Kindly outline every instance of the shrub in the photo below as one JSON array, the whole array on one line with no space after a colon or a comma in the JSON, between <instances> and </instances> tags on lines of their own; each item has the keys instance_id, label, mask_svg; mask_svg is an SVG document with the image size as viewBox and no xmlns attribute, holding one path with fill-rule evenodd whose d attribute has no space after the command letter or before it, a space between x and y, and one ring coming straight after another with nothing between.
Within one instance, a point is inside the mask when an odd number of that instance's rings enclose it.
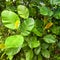
<instances>
[{"instance_id":1,"label":"shrub","mask_svg":"<svg viewBox=\"0 0 60 60\"><path fill-rule=\"evenodd\" d=\"M7 1L3 0L0 0L0 60L60 60L60 20L59 22L60 18L60 0L5 0Z\"/></svg>"}]
</instances>

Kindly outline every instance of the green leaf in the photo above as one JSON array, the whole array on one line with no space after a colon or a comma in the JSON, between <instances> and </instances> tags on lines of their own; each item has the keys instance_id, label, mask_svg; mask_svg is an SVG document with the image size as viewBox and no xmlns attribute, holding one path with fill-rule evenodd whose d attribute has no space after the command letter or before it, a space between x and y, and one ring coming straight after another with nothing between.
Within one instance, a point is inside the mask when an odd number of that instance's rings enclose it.
<instances>
[{"instance_id":1,"label":"green leaf","mask_svg":"<svg viewBox=\"0 0 60 60\"><path fill-rule=\"evenodd\" d=\"M17 7L18 13L20 16L21 17L25 19L27 19L29 16L29 12L28 8L23 5L20 5Z\"/></svg>"},{"instance_id":2,"label":"green leaf","mask_svg":"<svg viewBox=\"0 0 60 60\"><path fill-rule=\"evenodd\" d=\"M60 35L60 26L54 26L51 28L52 32L53 33L57 35Z\"/></svg>"},{"instance_id":3,"label":"green leaf","mask_svg":"<svg viewBox=\"0 0 60 60\"><path fill-rule=\"evenodd\" d=\"M24 40L23 36L19 35L15 35L7 37L6 42L5 40L5 44L6 48L15 48L22 47L22 45L24 41Z\"/></svg>"},{"instance_id":4,"label":"green leaf","mask_svg":"<svg viewBox=\"0 0 60 60\"><path fill-rule=\"evenodd\" d=\"M60 4L60 0L50 0L50 3L53 5L59 5Z\"/></svg>"},{"instance_id":5,"label":"green leaf","mask_svg":"<svg viewBox=\"0 0 60 60\"><path fill-rule=\"evenodd\" d=\"M59 49L60 47L60 40L57 45L58 47Z\"/></svg>"},{"instance_id":6,"label":"green leaf","mask_svg":"<svg viewBox=\"0 0 60 60\"><path fill-rule=\"evenodd\" d=\"M19 48L8 48L5 50L6 54L6 55L11 56L12 56L16 54L20 51L21 47L17 47Z\"/></svg>"},{"instance_id":7,"label":"green leaf","mask_svg":"<svg viewBox=\"0 0 60 60\"><path fill-rule=\"evenodd\" d=\"M42 50L42 55L46 58L50 58L50 52L47 50Z\"/></svg>"},{"instance_id":8,"label":"green leaf","mask_svg":"<svg viewBox=\"0 0 60 60\"><path fill-rule=\"evenodd\" d=\"M40 14L47 16L48 14L48 16L52 16L53 14L53 12L47 7L43 6L39 8L40 10Z\"/></svg>"},{"instance_id":9,"label":"green leaf","mask_svg":"<svg viewBox=\"0 0 60 60\"><path fill-rule=\"evenodd\" d=\"M8 56L9 60L12 60L13 58L13 56Z\"/></svg>"},{"instance_id":10,"label":"green leaf","mask_svg":"<svg viewBox=\"0 0 60 60\"><path fill-rule=\"evenodd\" d=\"M41 49L40 45L39 47L35 48L34 51L37 56L40 52L41 50Z\"/></svg>"},{"instance_id":11,"label":"green leaf","mask_svg":"<svg viewBox=\"0 0 60 60\"><path fill-rule=\"evenodd\" d=\"M56 42L56 38L52 35L50 34L47 35L43 37L45 38L43 38L45 42L50 43L55 43Z\"/></svg>"},{"instance_id":12,"label":"green leaf","mask_svg":"<svg viewBox=\"0 0 60 60\"><path fill-rule=\"evenodd\" d=\"M56 9L54 16L56 19L60 19L60 8Z\"/></svg>"},{"instance_id":13,"label":"green leaf","mask_svg":"<svg viewBox=\"0 0 60 60\"><path fill-rule=\"evenodd\" d=\"M28 36L33 28L34 26L34 19L32 18L28 18L26 21L25 19L21 26L21 34L24 36Z\"/></svg>"},{"instance_id":14,"label":"green leaf","mask_svg":"<svg viewBox=\"0 0 60 60\"><path fill-rule=\"evenodd\" d=\"M8 28L13 29L17 29L18 28L20 24L20 20L17 14L11 11L5 10L3 11L2 11L1 15L2 19L2 23Z\"/></svg>"},{"instance_id":15,"label":"green leaf","mask_svg":"<svg viewBox=\"0 0 60 60\"><path fill-rule=\"evenodd\" d=\"M30 50L25 53L26 55L26 60L32 60L33 56L33 52L34 51Z\"/></svg>"},{"instance_id":16,"label":"green leaf","mask_svg":"<svg viewBox=\"0 0 60 60\"><path fill-rule=\"evenodd\" d=\"M31 31L34 31L32 32L38 36L42 36L42 32L41 32L37 30L39 29L35 28Z\"/></svg>"},{"instance_id":17,"label":"green leaf","mask_svg":"<svg viewBox=\"0 0 60 60\"><path fill-rule=\"evenodd\" d=\"M42 60L42 56L40 55L38 55L38 60Z\"/></svg>"},{"instance_id":18,"label":"green leaf","mask_svg":"<svg viewBox=\"0 0 60 60\"><path fill-rule=\"evenodd\" d=\"M43 21L41 20L37 20L39 19L35 20L35 26L32 31L33 33L40 37L43 35L43 27L42 29L43 25Z\"/></svg>"},{"instance_id":19,"label":"green leaf","mask_svg":"<svg viewBox=\"0 0 60 60\"><path fill-rule=\"evenodd\" d=\"M42 49L46 49L50 46L48 44L44 43L40 46L42 46Z\"/></svg>"},{"instance_id":20,"label":"green leaf","mask_svg":"<svg viewBox=\"0 0 60 60\"><path fill-rule=\"evenodd\" d=\"M35 48L39 46L40 46L40 42L36 39L38 38L34 36L35 37L30 37L30 38L28 42L29 47L31 48Z\"/></svg>"}]
</instances>

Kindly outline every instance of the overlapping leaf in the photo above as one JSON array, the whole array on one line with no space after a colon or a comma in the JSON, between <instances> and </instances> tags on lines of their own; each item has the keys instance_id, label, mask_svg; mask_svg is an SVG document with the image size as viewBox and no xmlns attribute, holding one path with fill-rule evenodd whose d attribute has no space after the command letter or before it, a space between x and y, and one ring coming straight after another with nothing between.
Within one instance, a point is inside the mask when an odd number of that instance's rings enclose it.
<instances>
[{"instance_id":1,"label":"overlapping leaf","mask_svg":"<svg viewBox=\"0 0 60 60\"><path fill-rule=\"evenodd\" d=\"M11 11L5 10L3 11L2 11L1 15L2 19L2 23L8 28L13 29L17 29L18 28L20 24L20 20L17 14Z\"/></svg>"},{"instance_id":2,"label":"overlapping leaf","mask_svg":"<svg viewBox=\"0 0 60 60\"><path fill-rule=\"evenodd\" d=\"M53 11L48 8L48 7L43 6L41 7L40 8L40 14L47 16L52 16L53 15Z\"/></svg>"},{"instance_id":3,"label":"overlapping leaf","mask_svg":"<svg viewBox=\"0 0 60 60\"><path fill-rule=\"evenodd\" d=\"M21 17L25 19L29 17L29 12L27 7L23 5L19 5L17 8L18 13L20 16Z\"/></svg>"},{"instance_id":4,"label":"overlapping leaf","mask_svg":"<svg viewBox=\"0 0 60 60\"><path fill-rule=\"evenodd\" d=\"M44 38L43 38L45 42L50 43L55 43L56 42L56 38L52 35L51 34L44 36Z\"/></svg>"},{"instance_id":5,"label":"overlapping leaf","mask_svg":"<svg viewBox=\"0 0 60 60\"><path fill-rule=\"evenodd\" d=\"M42 55L46 58L50 58L50 52L47 50L42 50Z\"/></svg>"},{"instance_id":6,"label":"overlapping leaf","mask_svg":"<svg viewBox=\"0 0 60 60\"><path fill-rule=\"evenodd\" d=\"M13 36L7 37L6 42L5 40L5 44L6 48L15 48L22 47L22 45L24 41L24 40L23 36L19 35L15 35Z\"/></svg>"},{"instance_id":7,"label":"overlapping leaf","mask_svg":"<svg viewBox=\"0 0 60 60\"><path fill-rule=\"evenodd\" d=\"M38 38L34 36L35 37L31 37L28 42L29 47L31 48L35 48L40 46L40 42L36 39Z\"/></svg>"},{"instance_id":8,"label":"overlapping leaf","mask_svg":"<svg viewBox=\"0 0 60 60\"><path fill-rule=\"evenodd\" d=\"M21 33L24 37L25 36L29 35L34 26L34 19L33 18L29 18L27 19L22 23L21 28Z\"/></svg>"}]
</instances>

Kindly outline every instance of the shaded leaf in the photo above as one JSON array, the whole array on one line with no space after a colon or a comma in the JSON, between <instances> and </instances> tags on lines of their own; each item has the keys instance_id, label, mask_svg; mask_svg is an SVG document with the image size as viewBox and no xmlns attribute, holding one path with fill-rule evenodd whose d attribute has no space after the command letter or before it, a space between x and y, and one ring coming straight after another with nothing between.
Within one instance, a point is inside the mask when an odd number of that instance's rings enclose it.
<instances>
[{"instance_id":1,"label":"shaded leaf","mask_svg":"<svg viewBox=\"0 0 60 60\"><path fill-rule=\"evenodd\" d=\"M51 29L52 33L57 34L55 35L60 35L60 26L53 26Z\"/></svg>"},{"instance_id":2,"label":"shaded leaf","mask_svg":"<svg viewBox=\"0 0 60 60\"><path fill-rule=\"evenodd\" d=\"M42 56L40 55L38 55L38 60L42 60Z\"/></svg>"},{"instance_id":3,"label":"shaded leaf","mask_svg":"<svg viewBox=\"0 0 60 60\"><path fill-rule=\"evenodd\" d=\"M45 26L45 30L46 29L50 28L53 24L54 23L50 22Z\"/></svg>"},{"instance_id":4,"label":"shaded leaf","mask_svg":"<svg viewBox=\"0 0 60 60\"><path fill-rule=\"evenodd\" d=\"M17 47L19 48L8 48L5 50L6 54L6 55L11 56L12 56L16 54L20 51L21 47Z\"/></svg>"},{"instance_id":5,"label":"shaded leaf","mask_svg":"<svg viewBox=\"0 0 60 60\"><path fill-rule=\"evenodd\" d=\"M40 45L39 47L35 48L34 51L37 56L40 52L41 50L41 49Z\"/></svg>"},{"instance_id":6,"label":"shaded leaf","mask_svg":"<svg viewBox=\"0 0 60 60\"><path fill-rule=\"evenodd\" d=\"M33 52L34 51L30 50L25 53L26 55L26 60L32 60L33 56Z\"/></svg>"},{"instance_id":7,"label":"shaded leaf","mask_svg":"<svg viewBox=\"0 0 60 60\"><path fill-rule=\"evenodd\" d=\"M40 44L40 43L37 39L37 37L33 36L35 37L30 37L29 41L28 42L29 47L31 48L35 48L39 46Z\"/></svg>"},{"instance_id":8,"label":"shaded leaf","mask_svg":"<svg viewBox=\"0 0 60 60\"><path fill-rule=\"evenodd\" d=\"M41 7L40 8L40 14L47 16L52 16L53 15L53 11L52 11L47 7L43 6Z\"/></svg>"},{"instance_id":9,"label":"shaded leaf","mask_svg":"<svg viewBox=\"0 0 60 60\"><path fill-rule=\"evenodd\" d=\"M51 34L44 36L44 38L43 38L45 42L50 43L55 43L56 42L56 38L52 35Z\"/></svg>"},{"instance_id":10,"label":"shaded leaf","mask_svg":"<svg viewBox=\"0 0 60 60\"><path fill-rule=\"evenodd\" d=\"M57 8L55 11L54 17L57 19L60 19L60 8Z\"/></svg>"},{"instance_id":11,"label":"shaded leaf","mask_svg":"<svg viewBox=\"0 0 60 60\"><path fill-rule=\"evenodd\" d=\"M42 55L46 58L50 58L50 52L47 50L42 50Z\"/></svg>"},{"instance_id":12,"label":"shaded leaf","mask_svg":"<svg viewBox=\"0 0 60 60\"><path fill-rule=\"evenodd\" d=\"M50 3L53 5L59 5L60 4L60 0L50 0Z\"/></svg>"},{"instance_id":13,"label":"shaded leaf","mask_svg":"<svg viewBox=\"0 0 60 60\"><path fill-rule=\"evenodd\" d=\"M32 32L38 36L40 36L40 38L43 34L43 21L41 20L35 20L35 26L32 31Z\"/></svg>"},{"instance_id":14,"label":"shaded leaf","mask_svg":"<svg viewBox=\"0 0 60 60\"><path fill-rule=\"evenodd\" d=\"M50 46L48 45L50 44L44 43L40 46L42 46L42 49L46 49Z\"/></svg>"}]
</instances>

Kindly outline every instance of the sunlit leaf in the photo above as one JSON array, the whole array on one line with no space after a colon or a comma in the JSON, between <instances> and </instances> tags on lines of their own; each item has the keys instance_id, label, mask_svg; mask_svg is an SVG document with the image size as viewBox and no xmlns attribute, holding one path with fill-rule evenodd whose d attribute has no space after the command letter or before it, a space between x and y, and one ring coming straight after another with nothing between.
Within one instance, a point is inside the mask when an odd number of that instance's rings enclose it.
<instances>
[{"instance_id":1,"label":"sunlit leaf","mask_svg":"<svg viewBox=\"0 0 60 60\"><path fill-rule=\"evenodd\" d=\"M21 17L25 19L29 17L29 11L27 7L23 5L19 5L17 8L18 13L20 16Z\"/></svg>"},{"instance_id":2,"label":"sunlit leaf","mask_svg":"<svg viewBox=\"0 0 60 60\"><path fill-rule=\"evenodd\" d=\"M53 15L53 11L48 8L48 7L43 6L41 7L40 8L40 14L47 16L52 16Z\"/></svg>"},{"instance_id":3,"label":"sunlit leaf","mask_svg":"<svg viewBox=\"0 0 60 60\"><path fill-rule=\"evenodd\" d=\"M4 25L5 26L8 28L13 29L17 29L19 27L20 23L20 19L17 14L11 11L5 10L4 11L3 10L1 14L2 20L2 22Z\"/></svg>"},{"instance_id":4,"label":"sunlit leaf","mask_svg":"<svg viewBox=\"0 0 60 60\"><path fill-rule=\"evenodd\" d=\"M15 48L22 47L22 45L24 41L24 40L23 36L19 35L15 35L7 37L6 42L5 40L5 44L6 48Z\"/></svg>"},{"instance_id":5,"label":"sunlit leaf","mask_svg":"<svg viewBox=\"0 0 60 60\"><path fill-rule=\"evenodd\" d=\"M43 38L45 42L50 43L55 43L56 42L56 38L52 35L51 34L44 36L44 38Z\"/></svg>"},{"instance_id":6,"label":"sunlit leaf","mask_svg":"<svg viewBox=\"0 0 60 60\"><path fill-rule=\"evenodd\" d=\"M34 51L30 50L25 53L26 55L26 60L32 60L33 56L33 52Z\"/></svg>"}]
</instances>

